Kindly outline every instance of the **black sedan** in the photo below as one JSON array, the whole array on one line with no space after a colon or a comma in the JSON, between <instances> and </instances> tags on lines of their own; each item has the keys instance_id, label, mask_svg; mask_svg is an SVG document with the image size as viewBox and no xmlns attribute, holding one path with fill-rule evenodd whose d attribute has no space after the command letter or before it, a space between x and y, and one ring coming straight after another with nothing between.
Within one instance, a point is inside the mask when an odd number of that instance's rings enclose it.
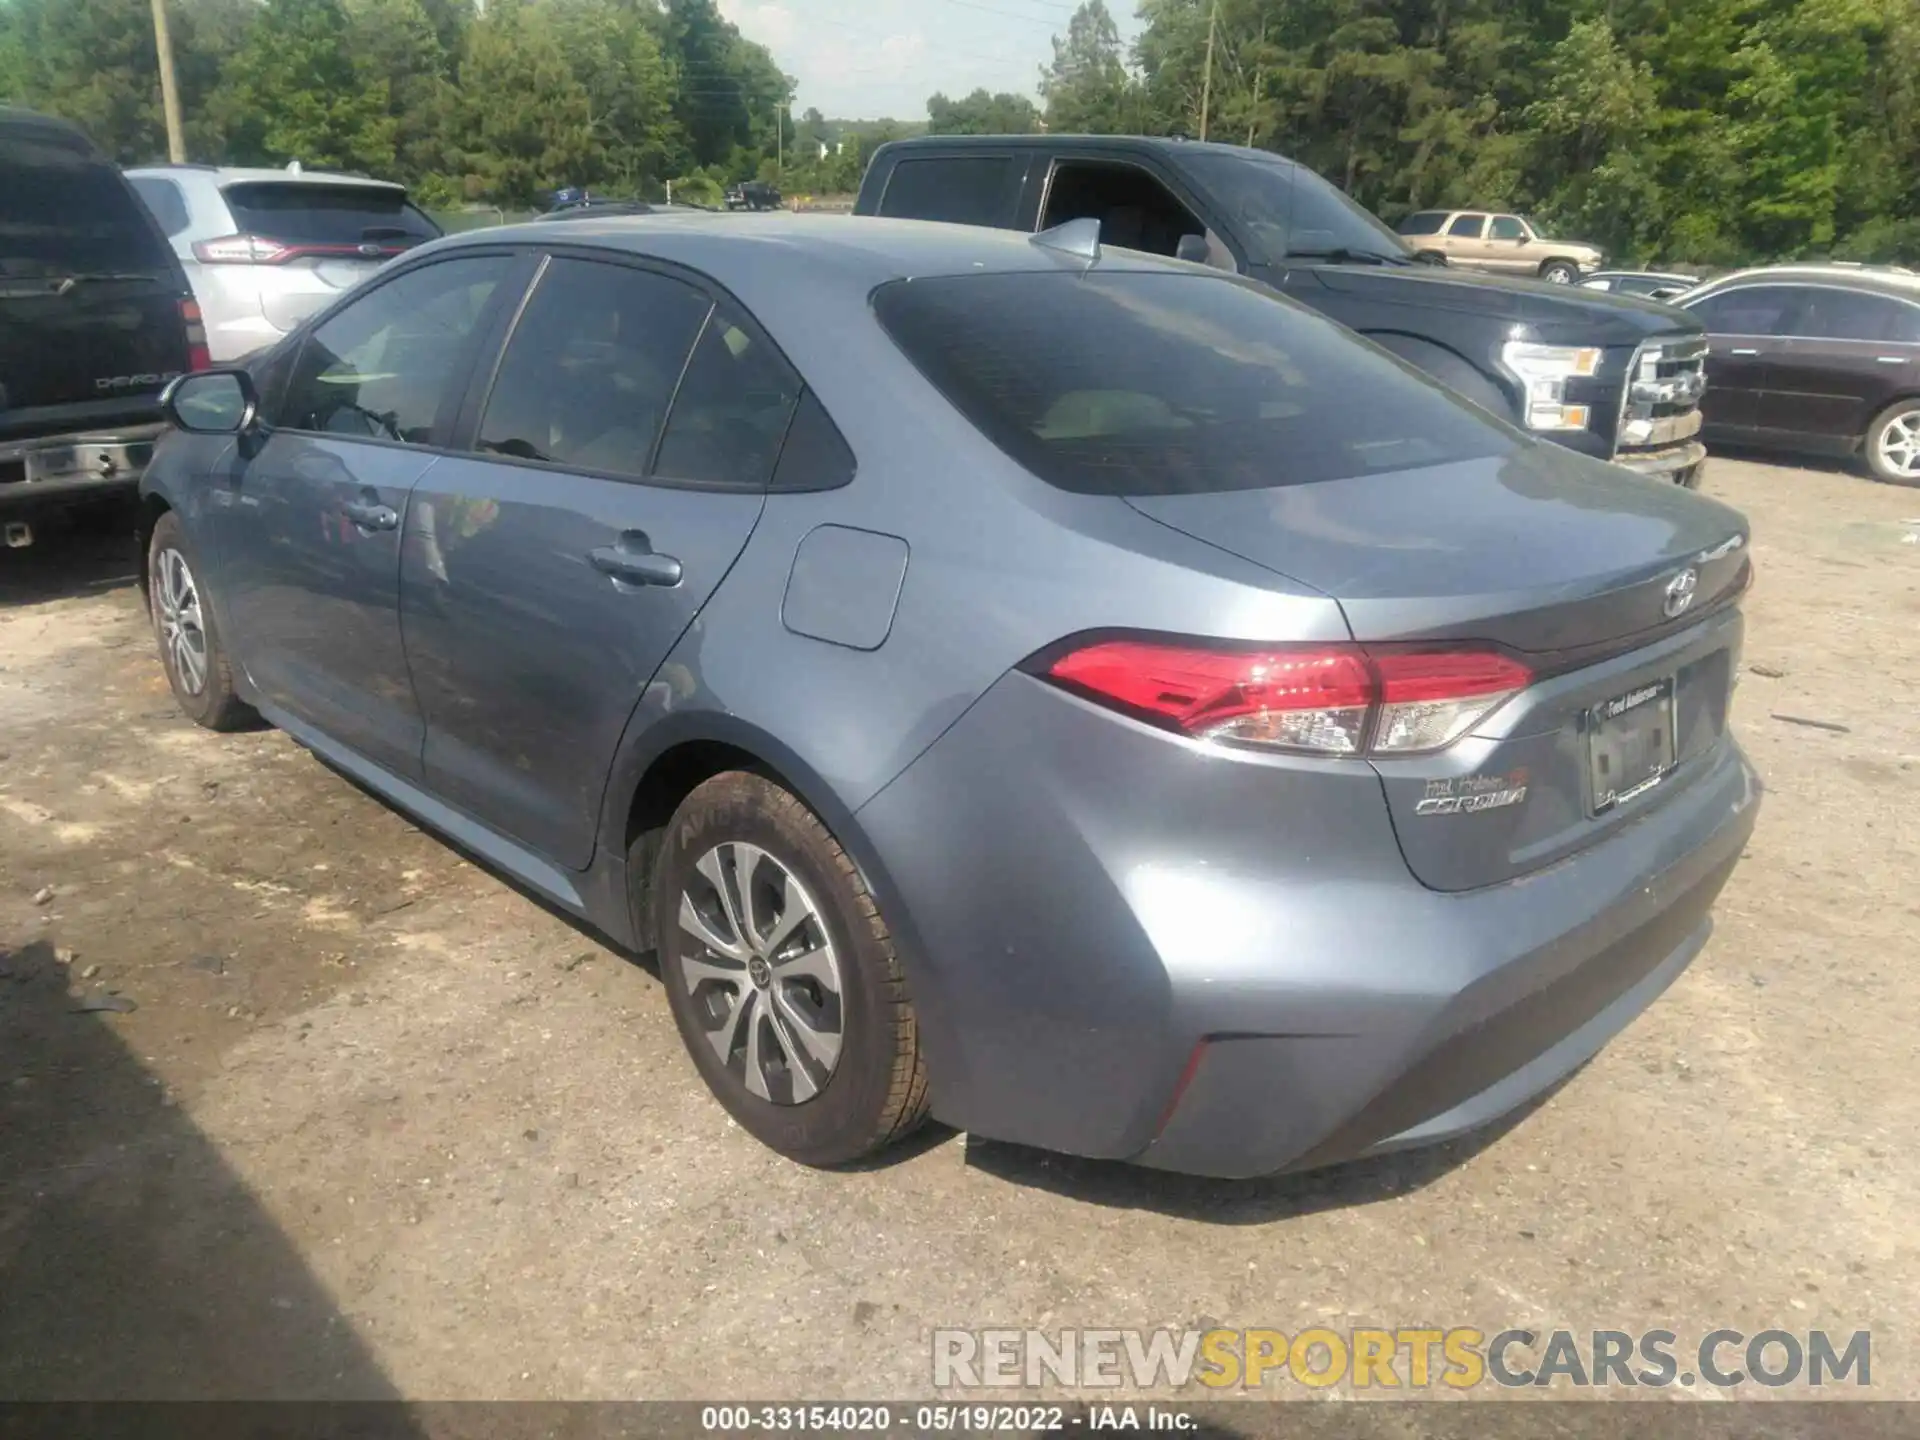
<instances>
[{"instance_id":1,"label":"black sedan","mask_svg":"<svg viewBox=\"0 0 1920 1440\"><path fill-rule=\"evenodd\" d=\"M1891 269L1808 265L1737 271L1675 300L1702 321L1711 336L1707 389L1703 407L1708 442L1841 457L1863 454L1875 477L1890 483L1920 487L1920 277Z\"/></svg>"}]
</instances>

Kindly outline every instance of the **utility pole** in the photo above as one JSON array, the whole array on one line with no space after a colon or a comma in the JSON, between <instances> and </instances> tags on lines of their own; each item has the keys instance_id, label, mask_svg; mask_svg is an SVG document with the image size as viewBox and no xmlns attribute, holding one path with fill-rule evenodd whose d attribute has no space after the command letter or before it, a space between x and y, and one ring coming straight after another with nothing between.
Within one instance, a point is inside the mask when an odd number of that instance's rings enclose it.
<instances>
[{"instance_id":1,"label":"utility pole","mask_svg":"<svg viewBox=\"0 0 1920 1440\"><path fill-rule=\"evenodd\" d=\"M1203 85L1203 94L1200 121L1200 141L1205 142L1208 138L1211 82L1218 16L1218 0L1213 0L1210 12ZM161 1L155 0L156 5Z\"/></svg>"},{"instance_id":2,"label":"utility pole","mask_svg":"<svg viewBox=\"0 0 1920 1440\"><path fill-rule=\"evenodd\" d=\"M161 88L169 157L173 163L184 163L187 158L179 105L173 58L164 0L150 0Z\"/></svg>"}]
</instances>

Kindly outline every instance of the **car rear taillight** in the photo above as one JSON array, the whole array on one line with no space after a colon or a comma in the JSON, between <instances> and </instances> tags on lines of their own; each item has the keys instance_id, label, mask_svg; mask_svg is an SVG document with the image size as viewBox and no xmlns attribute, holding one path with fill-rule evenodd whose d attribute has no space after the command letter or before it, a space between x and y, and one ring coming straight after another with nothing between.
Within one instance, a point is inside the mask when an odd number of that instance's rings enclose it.
<instances>
[{"instance_id":1,"label":"car rear taillight","mask_svg":"<svg viewBox=\"0 0 1920 1440\"><path fill-rule=\"evenodd\" d=\"M188 347L188 371L201 371L211 368L212 362L201 310L196 301L187 299L179 302L180 313L184 325Z\"/></svg>"},{"instance_id":2,"label":"car rear taillight","mask_svg":"<svg viewBox=\"0 0 1920 1440\"><path fill-rule=\"evenodd\" d=\"M280 264L299 253L297 247L256 235L240 234L195 243L192 250L201 262L211 264Z\"/></svg>"},{"instance_id":3,"label":"car rear taillight","mask_svg":"<svg viewBox=\"0 0 1920 1440\"><path fill-rule=\"evenodd\" d=\"M1329 755L1399 755L1434 751L1454 743L1533 681L1529 667L1502 653L1485 649L1339 645L1248 648L1116 639L1072 650L1045 666L1045 677L1093 700L1194 738Z\"/></svg>"}]
</instances>

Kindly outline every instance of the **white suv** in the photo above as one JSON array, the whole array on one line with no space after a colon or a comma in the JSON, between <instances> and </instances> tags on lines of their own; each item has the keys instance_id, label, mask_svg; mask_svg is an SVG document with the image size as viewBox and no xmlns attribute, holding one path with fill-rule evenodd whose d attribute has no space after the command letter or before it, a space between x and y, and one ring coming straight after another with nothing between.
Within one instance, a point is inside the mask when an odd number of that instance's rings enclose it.
<instances>
[{"instance_id":1,"label":"white suv","mask_svg":"<svg viewBox=\"0 0 1920 1440\"><path fill-rule=\"evenodd\" d=\"M301 171L296 163L283 170L215 167L189 164L142 167L126 171L133 187L159 221L183 267L203 313L212 360L225 363L272 344L311 313L397 255L443 233L429 217L410 202L402 185L342 174Z\"/></svg>"}]
</instances>

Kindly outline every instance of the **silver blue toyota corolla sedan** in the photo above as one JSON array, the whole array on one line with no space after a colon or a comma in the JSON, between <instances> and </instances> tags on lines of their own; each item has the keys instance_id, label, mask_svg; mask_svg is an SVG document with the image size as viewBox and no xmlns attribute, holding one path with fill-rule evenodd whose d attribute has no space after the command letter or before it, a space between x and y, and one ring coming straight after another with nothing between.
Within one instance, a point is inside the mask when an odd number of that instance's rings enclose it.
<instances>
[{"instance_id":1,"label":"silver blue toyota corolla sedan","mask_svg":"<svg viewBox=\"0 0 1920 1440\"><path fill-rule=\"evenodd\" d=\"M1727 726L1750 572L1745 521L1727 507L1528 438L1316 314L1221 272L1057 237L854 218L638 218L492 230L422 246L247 365L180 379L169 397L175 426L145 479L147 586L164 668L186 714L215 731L263 719L498 870L636 951L652 951L693 1065L741 1125L788 1157L828 1165L882 1148L929 1115L984 1136L1222 1177L1302 1168L1454 1135L1508 1111L1583 1063L1673 981L1707 939L1710 909L1755 821L1760 787Z\"/></svg>"}]
</instances>

